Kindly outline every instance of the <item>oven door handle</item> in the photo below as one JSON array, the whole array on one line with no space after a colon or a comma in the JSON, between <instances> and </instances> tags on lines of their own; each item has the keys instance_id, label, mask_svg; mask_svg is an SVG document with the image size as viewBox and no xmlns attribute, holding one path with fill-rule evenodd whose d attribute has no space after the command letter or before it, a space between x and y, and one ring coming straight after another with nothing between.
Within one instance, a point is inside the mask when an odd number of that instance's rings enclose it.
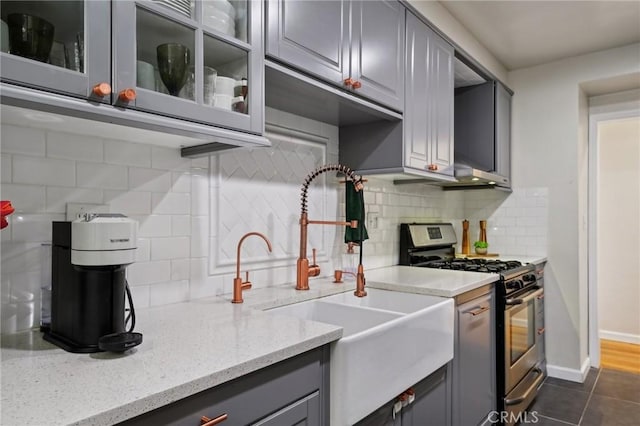
<instances>
[{"instance_id":1,"label":"oven door handle","mask_svg":"<svg viewBox=\"0 0 640 426\"><path fill-rule=\"evenodd\" d=\"M526 400L530 395L533 392L538 388L544 378L543 372L540 368L536 367L533 370L533 372L538 374L538 376L534 382L528 387L524 394L518 397L510 399L505 399L504 402L506 406L512 405L516 405Z\"/></svg>"},{"instance_id":2,"label":"oven door handle","mask_svg":"<svg viewBox=\"0 0 640 426\"><path fill-rule=\"evenodd\" d=\"M544 290L541 288L536 287L536 290L529 292L525 297L513 299L506 299L505 302L506 305L518 305L526 303L538 296L542 294L543 294Z\"/></svg>"}]
</instances>

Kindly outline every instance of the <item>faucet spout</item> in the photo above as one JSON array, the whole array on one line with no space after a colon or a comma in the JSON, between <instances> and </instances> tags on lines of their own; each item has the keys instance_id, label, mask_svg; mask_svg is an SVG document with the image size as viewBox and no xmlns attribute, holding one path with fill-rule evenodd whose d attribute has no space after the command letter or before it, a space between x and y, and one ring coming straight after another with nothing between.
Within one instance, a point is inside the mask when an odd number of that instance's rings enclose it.
<instances>
[{"instance_id":1,"label":"faucet spout","mask_svg":"<svg viewBox=\"0 0 640 426\"><path fill-rule=\"evenodd\" d=\"M237 250L236 277L234 280L233 296L232 303L243 303L242 290L251 288L252 284L249 280L249 271L246 272L246 280L247 281L243 282L240 276L240 260L241 246L245 239L251 236L257 236L262 238L265 242L267 246L269 252L272 252L272 246L270 242L267 237L263 234L258 232L250 232L241 237L238 243Z\"/></svg>"},{"instance_id":2,"label":"faucet spout","mask_svg":"<svg viewBox=\"0 0 640 426\"><path fill-rule=\"evenodd\" d=\"M318 276L320 273L320 267L315 262L315 252L314 255L314 264L310 265L307 256L307 229L309 224L314 224L344 226L349 226L353 228L359 227L357 221L321 221L308 219L307 206L308 190L311 183L317 176L328 171L337 171L342 173L349 179L353 181L357 192L363 188L362 177L355 174L355 172L348 167L338 164L334 165L325 165L318 168L308 175L305 179L302 186L301 197L300 236L300 251L296 266L296 290L309 290L309 276Z\"/></svg>"}]
</instances>

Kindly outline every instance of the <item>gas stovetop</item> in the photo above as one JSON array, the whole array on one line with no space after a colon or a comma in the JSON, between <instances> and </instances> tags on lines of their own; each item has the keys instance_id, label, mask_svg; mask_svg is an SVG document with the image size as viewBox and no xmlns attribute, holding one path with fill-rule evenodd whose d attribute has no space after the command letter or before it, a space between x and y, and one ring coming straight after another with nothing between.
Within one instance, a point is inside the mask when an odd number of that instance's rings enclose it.
<instances>
[{"instance_id":1,"label":"gas stovetop","mask_svg":"<svg viewBox=\"0 0 640 426\"><path fill-rule=\"evenodd\" d=\"M522 263L518 261L508 260L505 261L499 260L477 258L475 259L447 259L433 260L421 263L415 264L412 266L417 266L441 269L460 270L464 271L479 272L498 273L521 267Z\"/></svg>"}]
</instances>

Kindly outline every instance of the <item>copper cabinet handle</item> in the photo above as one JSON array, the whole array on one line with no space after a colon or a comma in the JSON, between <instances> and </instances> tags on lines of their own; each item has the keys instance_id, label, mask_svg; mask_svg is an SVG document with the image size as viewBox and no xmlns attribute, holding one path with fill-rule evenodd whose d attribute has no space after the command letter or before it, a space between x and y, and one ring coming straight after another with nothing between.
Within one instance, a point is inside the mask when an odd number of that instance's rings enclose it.
<instances>
[{"instance_id":1,"label":"copper cabinet handle","mask_svg":"<svg viewBox=\"0 0 640 426\"><path fill-rule=\"evenodd\" d=\"M352 84L352 88L354 89L358 89L362 87L362 83L358 81L354 81Z\"/></svg>"},{"instance_id":2,"label":"copper cabinet handle","mask_svg":"<svg viewBox=\"0 0 640 426\"><path fill-rule=\"evenodd\" d=\"M201 418L201 426L213 426L218 424L228 419L228 414L225 413L213 419L207 418L209 417L203 416Z\"/></svg>"},{"instance_id":3,"label":"copper cabinet handle","mask_svg":"<svg viewBox=\"0 0 640 426\"><path fill-rule=\"evenodd\" d=\"M344 85L348 86L352 86L355 82L352 78L348 78L343 81Z\"/></svg>"},{"instance_id":4,"label":"copper cabinet handle","mask_svg":"<svg viewBox=\"0 0 640 426\"><path fill-rule=\"evenodd\" d=\"M137 95L135 90L131 88L127 88L119 92L118 99L124 102L130 102L135 100Z\"/></svg>"},{"instance_id":5,"label":"copper cabinet handle","mask_svg":"<svg viewBox=\"0 0 640 426\"><path fill-rule=\"evenodd\" d=\"M545 331L545 327L542 327L538 329L537 332L538 335L542 335Z\"/></svg>"},{"instance_id":6,"label":"copper cabinet handle","mask_svg":"<svg viewBox=\"0 0 640 426\"><path fill-rule=\"evenodd\" d=\"M438 166L435 164L429 164L428 166L428 170L429 170L433 171L438 170Z\"/></svg>"},{"instance_id":7,"label":"copper cabinet handle","mask_svg":"<svg viewBox=\"0 0 640 426\"><path fill-rule=\"evenodd\" d=\"M103 82L95 85L92 90L93 94L100 97L104 97L111 94L112 90L110 84L106 83L107 82Z\"/></svg>"},{"instance_id":8,"label":"copper cabinet handle","mask_svg":"<svg viewBox=\"0 0 640 426\"><path fill-rule=\"evenodd\" d=\"M467 313L473 315L471 316L475 316L479 315L484 312L489 310L490 308L490 306L484 306L472 311L468 311L464 313Z\"/></svg>"},{"instance_id":9,"label":"copper cabinet handle","mask_svg":"<svg viewBox=\"0 0 640 426\"><path fill-rule=\"evenodd\" d=\"M537 300L541 300L544 299L544 294L542 294L538 296L537 299Z\"/></svg>"}]
</instances>

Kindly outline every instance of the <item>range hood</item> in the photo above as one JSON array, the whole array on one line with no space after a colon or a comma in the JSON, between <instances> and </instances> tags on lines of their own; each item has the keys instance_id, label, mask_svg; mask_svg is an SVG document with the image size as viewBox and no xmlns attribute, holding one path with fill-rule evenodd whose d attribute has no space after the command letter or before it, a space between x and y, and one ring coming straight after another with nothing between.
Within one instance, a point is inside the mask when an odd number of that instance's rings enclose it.
<instances>
[{"instance_id":1,"label":"range hood","mask_svg":"<svg viewBox=\"0 0 640 426\"><path fill-rule=\"evenodd\" d=\"M443 189L473 189L492 188L510 191L509 165L509 139L501 136L509 133L510 94L507 92L506 102L503 93L504 88L498 83L488 78L456 56L455 61L455 92L454 107L455 111L454 130L454 175L457 181L442 183ZM502 119L506 108L506 122Z\"/></svg>"}]
</instances>

